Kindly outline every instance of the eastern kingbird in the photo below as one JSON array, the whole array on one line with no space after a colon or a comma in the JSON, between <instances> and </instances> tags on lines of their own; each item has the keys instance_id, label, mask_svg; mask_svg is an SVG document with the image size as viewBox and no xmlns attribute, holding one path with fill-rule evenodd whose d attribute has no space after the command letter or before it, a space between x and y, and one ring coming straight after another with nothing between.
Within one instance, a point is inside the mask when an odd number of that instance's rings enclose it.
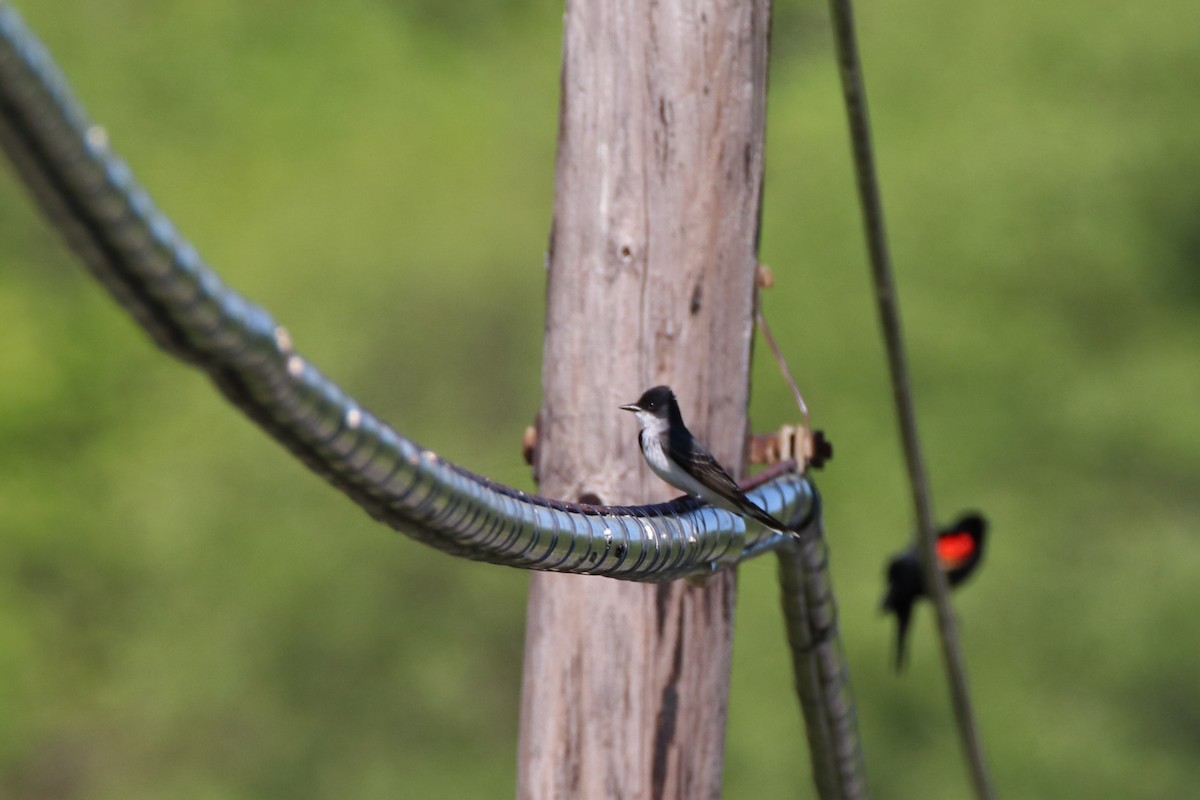
<instances>
[{"instance_id":1,"label":"eastern kingbird","mask_svg":"<svg viewBox=\"0 0 1200 800\"><path fill-rule=\"evenodd\" d=\"M642 452L652 471L668 484L710 504L754 520L772 530L795 537L797 533L764 511L747 498L729 474L690 432L684 422L673 392L666 386L657 386L646 391L637 402L620 406L622 410L634 411L640 424L639 443Z\"/></svg>"},{"instance_id":2,"label":"eastern kingbird","mask_svg":"<svg viewBox=\"0 0 1200 800\"><path fill-rule=\"evenodd\" d=\"M897 619L897 636L895 656L895 670L900 673L905 663L905 642L914 603L918 598L927 594L917 549L915 545L891 557L887 569L887 591L882 604L882 611L894 613ZM966 580L974 571L982 559L988 524L985 518L977 513L967 513L951 526L940 531L936 545L938 567L946 575L949 586L954 587Z\"/></svg>"}]
</instances>

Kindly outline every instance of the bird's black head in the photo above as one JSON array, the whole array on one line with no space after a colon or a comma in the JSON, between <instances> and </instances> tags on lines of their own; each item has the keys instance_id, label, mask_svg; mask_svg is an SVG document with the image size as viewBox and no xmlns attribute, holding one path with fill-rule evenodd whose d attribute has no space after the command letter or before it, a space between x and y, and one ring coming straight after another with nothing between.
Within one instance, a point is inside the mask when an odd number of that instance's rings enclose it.
<instances>
[{"instance_id":1,"label":"bird's black head","mask_svg":"<svg viewBox=\"0 0 1200 800\"><path fill-rule=\"evenodd\" d=\"M674 394L669 387L660 385L652 388L643 393L637 402L621 406L622 409L638 412L646 412L658 417L666 419L679 416L678 406Z\"/></svg>"}]
</instances>

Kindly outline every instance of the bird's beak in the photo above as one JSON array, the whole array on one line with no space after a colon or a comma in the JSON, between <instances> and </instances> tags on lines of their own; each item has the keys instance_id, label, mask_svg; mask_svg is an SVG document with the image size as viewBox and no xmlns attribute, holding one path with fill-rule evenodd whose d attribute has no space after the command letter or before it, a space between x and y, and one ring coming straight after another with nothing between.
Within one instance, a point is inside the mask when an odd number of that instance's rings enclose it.
<instances>
[{"instance_id":1,"label":"bird's beak","mask_svg":"<svg viewBox=\"0 0 1200 800\"><path fill-rule=\"evenodd\" d=\"M623 405L619 407L619 409L633 412L637 412L642 410L636 403Z\"/></svg>"}]
</instances>

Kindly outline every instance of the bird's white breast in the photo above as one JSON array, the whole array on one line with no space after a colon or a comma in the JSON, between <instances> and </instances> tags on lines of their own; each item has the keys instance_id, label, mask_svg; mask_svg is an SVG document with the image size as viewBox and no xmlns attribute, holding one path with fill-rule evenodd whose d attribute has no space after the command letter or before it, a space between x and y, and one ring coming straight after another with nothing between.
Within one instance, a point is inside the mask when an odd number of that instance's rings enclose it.
<instances>
[{"instance_id":1,"label":"bird's white breast","mask_svg":"<svg viewBox=\"0 0 1200 800\"><path fill-rule=\"evenodd\" d=\"M712 501L712 492L702 485L694 478L671 461L662 445L662 441L668 426L668 421L645 412L637 412L641 424L640 443L645 460L655 474L667 483L688 494Z\"/></svg>"}]
</instances>

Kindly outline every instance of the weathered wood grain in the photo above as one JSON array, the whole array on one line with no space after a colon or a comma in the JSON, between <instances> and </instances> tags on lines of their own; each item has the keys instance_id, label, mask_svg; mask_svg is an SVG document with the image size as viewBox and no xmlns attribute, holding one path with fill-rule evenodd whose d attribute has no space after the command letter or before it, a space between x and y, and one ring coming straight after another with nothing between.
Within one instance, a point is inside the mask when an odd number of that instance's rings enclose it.
<instances>
[{"instance_id":1,"label":"weathered wood grain","mask_svg":"<svg viewBox=\"0 0 1200 800\"><path fill-rule=\"evenodd\" d=\"M544 495L616 504L662 500L679 494L652 476L641 461L634 419L616 408L659 382L675 388L688 424L730 468L743 464L762 162L769 0L570 0L566 6L555 204L548 258L548 292L539 439L535 467ZM733 574L717 575L702 589L679 582L654 587L596 578L541 573L530 576L517 796L525 798L704 798L720 794L735 582Z\"/></svg>"}]
</instances>

